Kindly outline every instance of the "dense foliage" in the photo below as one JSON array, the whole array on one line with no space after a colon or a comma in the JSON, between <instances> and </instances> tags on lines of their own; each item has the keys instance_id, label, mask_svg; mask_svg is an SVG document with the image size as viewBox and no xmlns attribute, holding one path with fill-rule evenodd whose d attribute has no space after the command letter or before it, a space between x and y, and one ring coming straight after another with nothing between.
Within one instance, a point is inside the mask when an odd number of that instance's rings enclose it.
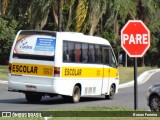
<instances>
[{"instance_id":1,"label":"dense foliage","mask_svg":"<svg viewBox=\"0 0 160 120\"><path fill-rule=\"evenodd\" d=\"M117 57L119 52L123 51L120 45L120 32L122 28L128 20L133 19L138 19L142 20L151 31L151 46L150 48L143 58L138 60L138 64L141 65L156 66L160 66L160 46L159 48L160 42L159 38L160 36L160 21L159 23L160 15L160 0L0 0L0 60L0 64L7 64L10 49L15 36L16 32L21 29L38 29L58 31L69 31L82 32L85 34L100 36L107 39L111 42ZM133 59L128 58L128 65L133 65Z\"/></svg>"},{"instance_id":2,"label":"dense foliage","mask_svg":"<svg viewBox=\"0 0 160 120\"><path fill-rule=\"evenodd\" d=\"M15 36L16 31L17 23L15 20L9 19L4 19L0 18L0 63L2 64L6 64L8 63L9 55L12 43L13 43L13 40Z\"/></svg>"}]
</instances>

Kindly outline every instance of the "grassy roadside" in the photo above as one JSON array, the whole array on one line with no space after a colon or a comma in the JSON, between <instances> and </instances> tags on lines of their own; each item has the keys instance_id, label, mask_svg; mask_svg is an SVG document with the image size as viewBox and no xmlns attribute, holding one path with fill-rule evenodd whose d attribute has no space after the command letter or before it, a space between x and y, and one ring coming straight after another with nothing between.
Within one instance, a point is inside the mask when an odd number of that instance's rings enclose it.
<instances>
[{"instance_id":1,"label":"grassy roadside","mask_svg":"<svg viewBox=\"0 0 160 120\"><path fill-rule=\"evenodd\" d=\"M8 78L8 66L6 65L0 65L0 80L7 80Z\"/></svg>"},{"instance_id":2,"label":"grassy roadside","mask_svg":"<svg viewBox=\"0 0 160 120\"><path fill-rule=\"evenodd\" d=\"M159 120L159 118L157 117L55 117L46 119L47 120ZM20 118L22 117L18 118L19 117L11 118L6 118L2 117L4 118L0 118L0 120L46 120L42 117L43 118Z\"/></svg>"},{"instance_id":3,"label":"grassy roadside","mask_svg":"<svg viewBox=\"0 0 160 120\"><path fill-rule=\"evenodd\" d=\"M46 119L47 120L159 120L159 117L54 117ZM0 120L45 120L43 117L39 118L34 117L30 118L32 117L28 118L23 118L21 117L17 118L19 117L5 118L4 117L2 118L1 116Z\"/></svg>"},{"instance_id":4,"label":"grassy roadside","mask_svg":"<svg viewBox=\"0 0 160 120\"><path fill-rule=\"evenodd\" d=\"M42 112L42 116L46 111L46 114L44 114L48 116L52 116L54 117L47 119L50 120L107 120L129 120L157 120L160 118L158 117L134 117L133 114L153 114L153 113L146 111L134 111L130 109L121 107L114 107L110 108L104 107L85 107L83 108L79 108L69 109L71 108L65 109L52 109L45 111ZM16 118L12 118L12 120L43 120L45 119L41 117L37 118L24 118L14 117ZM0 118L0 120L9 120L9 118ZM160 113L155 113L158 115L160 114ZM55 114L58 113L58 115ZM70 117L67 116L69 115ZM48 113L50 114L47 114ZM58 116L60 117L57 117ZM98 116L100 117L97 117Z\"/></svg>"},{"instance_id":5,"label":"grassy roadside","mask_svg":"<svg viewBox=\"0 0 160 120\"><path fill-rule=\"evenodd\" d=\"M130 81L134 79L134 67L118 67L120 79L120 84ZM152 70L157 68L147 67L139 67L138 66L137 71L138 76L144 72L148 70Z\"/></svg>"}]
</instances>

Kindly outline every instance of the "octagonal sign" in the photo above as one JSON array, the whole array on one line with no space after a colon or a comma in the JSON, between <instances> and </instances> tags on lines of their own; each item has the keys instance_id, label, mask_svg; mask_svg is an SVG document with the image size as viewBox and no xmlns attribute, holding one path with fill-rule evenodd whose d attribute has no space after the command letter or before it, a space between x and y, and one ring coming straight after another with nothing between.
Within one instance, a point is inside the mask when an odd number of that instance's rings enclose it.
<instances>
[{"instance_id":1,"label":"octagonal sign","mask_svg":"<svg viewBox=\"0 0 160 120\"><path fill-rule=\"evenodd\" d=\"M142 57L146 52L149 49L150 45L150 32L149 30L141 20L129 20L126 24L121 31L121 46L127 53L130 57Z\"/></svg>"}]
</instances>

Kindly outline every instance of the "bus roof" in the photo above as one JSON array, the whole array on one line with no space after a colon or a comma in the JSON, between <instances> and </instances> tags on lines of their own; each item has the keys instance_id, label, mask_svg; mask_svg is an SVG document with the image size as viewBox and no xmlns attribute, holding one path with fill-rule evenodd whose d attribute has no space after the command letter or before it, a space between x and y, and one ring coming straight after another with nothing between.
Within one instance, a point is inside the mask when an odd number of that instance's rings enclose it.
<instances>
[{"instance_id":1,"label":"bus roof","mask_svg":"<svg viewBox=\"0 0 160 120\"><path fill-rule=\"evenodd\" d=\"M56 36L59 38L61 38L61 40L66 40L80 42L88 43L101 44L106 45L110 45L110 42L109 44L108 40L105 39L97 36L85 35L83 33L75 32L58 32L54 31L42 30L20 30L20 32L31 33L36 33L40 34L38 33L53 34L57 34Z\"/></svg>"},{"instance_id":2,"label":"bus roof","mask_svg":"<svg viewBox=\"0 0 160 120\"><path fill-rule=\"evenodd\" d=\"M97 36L85 35L83 33L73 32L57 32L57 36L60 37L61 37L62 40L66 40L79 42L90 43L99 44L110 45L110 42L109 44L108 40L105 39Z\"/></svg>"}]
</instances>

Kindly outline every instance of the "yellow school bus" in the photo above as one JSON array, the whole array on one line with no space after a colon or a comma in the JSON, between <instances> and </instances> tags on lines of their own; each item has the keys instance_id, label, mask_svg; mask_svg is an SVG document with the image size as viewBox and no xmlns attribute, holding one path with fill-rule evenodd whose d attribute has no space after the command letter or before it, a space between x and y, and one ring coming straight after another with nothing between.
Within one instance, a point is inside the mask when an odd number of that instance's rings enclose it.
<instances>
[{"instance_id":1,"label":"yellow school bus","mask_svg":"<svg viewBox=\"0 0 160 120\"><path fill-rule=\"evenodd\" d=\"M104 95L108 99L113 98L114 94L118 92L119 79L119 75L117 67L117 62L114 53L110 44L107 40L100 37L92 36L85 35L81 33L71 32L61 32L29 30L22 30L17 33L11 50L9 62L9 76L8 89L9 91L20 92L24 93L27 101L32 102L40 102L41 98L47 95L50 96L61 95L65 100L70 101L75 103L79 101L82 96L89 96Z\"/></svg>"}]
</instances>

